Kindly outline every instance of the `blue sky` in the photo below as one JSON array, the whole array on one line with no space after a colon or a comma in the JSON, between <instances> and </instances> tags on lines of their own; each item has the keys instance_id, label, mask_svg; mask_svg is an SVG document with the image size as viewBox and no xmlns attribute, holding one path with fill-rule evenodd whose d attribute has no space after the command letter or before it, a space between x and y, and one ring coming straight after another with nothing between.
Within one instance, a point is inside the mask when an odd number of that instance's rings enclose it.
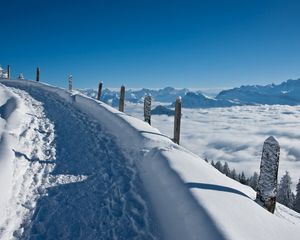
<instances>
[{"instance_id":1,"label":"blue sky","mask_svg":"<svg viewBox=\"0 0 300 240\"><path fill-rule=\"evenodd\" d=\"M195 88L229 87L250 84L259 84L278 83L284 80L300 77L300 1L255 1L237 1L225 0L197 1L187 0L183 1L145 0L70 1L66 0L12 0L8 1L0 0L1 11L0 64L4 66L11 64L13 76L22 71L27 78L34 78L36 65L41 67L41 80L55 85L66 86L68 73L73 73L74 87L96 87L99 80L103 80L105 85L111 87L119 87L122 83L129 87L160 87L169 86Z\"/></svg>"}]
</instances>

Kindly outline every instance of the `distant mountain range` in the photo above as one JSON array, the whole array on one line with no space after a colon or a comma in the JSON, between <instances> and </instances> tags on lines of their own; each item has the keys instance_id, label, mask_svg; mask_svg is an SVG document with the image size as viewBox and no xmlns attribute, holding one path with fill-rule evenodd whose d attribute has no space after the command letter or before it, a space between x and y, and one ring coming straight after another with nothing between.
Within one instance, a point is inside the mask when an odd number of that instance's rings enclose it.
<instances>
[{"instance_id":1,"label":"distant mountain range","mask_svg":"<svg viewBox=\"0 0 300 240\"><path fill-rule=\"evenodd\" d=\"M156 106L153 110L152 108L151 113L153 115L166 115L171 116L175 115L175 110L169 109L168 107L160 105Z\"/></svg>"},{"instance_id":2,"label":"distant mountain range","mask_svg":"<svg viewBox=\"0 0 300 240\"><path fill-rule=\"evenodd\" d=\"M177 96L183 96L190 91L187 89L176 89L171 87L167 87L165 88L156 90L143 88L144 89L136 90L132 90L130 89L125 91L125 97L126 101L134 103L142 103L144 100L144 96L150 94L155 101L165 103L171 103L175 100ZM113 106L118 106L119 102L119 91L116 91L105 88L102 93L101 100L104 102L108 103ZM87 95L91 97L96 98L97 94L97 90L93 89L80 89L79 91L86 95Z\"/></svg>"},{"instance_id":3,"label":"distant mountain range","mask_svg":"<svg viewBox=\"0 0 300 240\"><path fill-rule=\"evenodd\" d=\"M223 100L232 100L244 105L247 104L267 104L274 105L272 104L292 105L296 105L300 104L300 79L296 80L288 80L282 83L277 85L271 84L264 86L257 85L251 86L242 86L238 88L235 88L228 90L221 91L216 97L216 99Z\"/></svg>"},{"instance_id":4,"label":"distant mountain range","mask_svg":"<svg viewBox=\"0 0 300 240\"><path fill-rule=\"evenodd\" d=\"M258 85L248 86L244 86L222 91L214 98L206 96L200 91L190 91L187 89L177 89L170 87L157 90L148 89L134 90L130 90L126 91L126 100L135 103L143 102L143 97L149 93L156 102L171 103L170 107L174 107L174 102L177 96L182 96L182 106L186 108L201 108L224 107L247 105L254 105L265 104L272 105L276 104L283 105L300 105L300 79L296 80L288 80L278 85L272 84L262 86ZM106 89L103 92L101 100L114 106L118 106L119 96L119 92ZM89 96L94 97L97 95L97 91L92 89L79 90Z\"/></svg>"}]
</instances>

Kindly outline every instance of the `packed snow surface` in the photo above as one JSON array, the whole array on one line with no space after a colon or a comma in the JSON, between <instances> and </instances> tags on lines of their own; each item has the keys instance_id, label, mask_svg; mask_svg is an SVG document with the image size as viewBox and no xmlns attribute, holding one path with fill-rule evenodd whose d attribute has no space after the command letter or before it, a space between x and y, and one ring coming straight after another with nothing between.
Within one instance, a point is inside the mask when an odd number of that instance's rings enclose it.
<instances>
[{"instance_id":1,"label":"packed snow surface","mask_svg":"<svg viewBox=\"0 0 300 240\"><path fill-rule=\"evenodd\" d=\"M1 200L1 218L0 239L180 239L247 239L251 240L280 239L299 239L300 231L300 215L278 203L274 216L254 202L255 192L250 188L226 177L198 156L175 144L166 136L142 121L118 111L105 104L76 93L34 82L9 80L1 82L10 88L1 86L1 136L12 136L6 141L1 141L1 163L9 176L0 175L7 184L1 185L0 191L6 193L6 197ZM15 101L8 101L12 96Z\"/></svg>"},{"instance_id":2,"label":"packed snow surface","mask_svg":"<svg viewBox=\"0 0 300 240\"><path fill-rule=\"evenodd\" d=\"M15 238L36 239L158 239L159 234L149 212L144 192L141 186L139 177L133 165L124 156L116 146L114 137L105 132L100 124L55 94L33 88L27 89L31 96L24 91L17 89L10 89L18 100L26 105L20 115L13 117L18 119L27 118L21 123L22 130L14 133L16 138L20 138L17 149L14 145L9 150L14 152L11 180L3 179L4 183L12 181L12 190L11 199L5 202L9 209L1 216L1 220L6 220L1 224L0 239L7 239ZM2 154L0 160L8 160ZM6 206L2 205L0 210L5 210ZM5 110L11 106L4 106Z\"/></svg>"}]
</instances>

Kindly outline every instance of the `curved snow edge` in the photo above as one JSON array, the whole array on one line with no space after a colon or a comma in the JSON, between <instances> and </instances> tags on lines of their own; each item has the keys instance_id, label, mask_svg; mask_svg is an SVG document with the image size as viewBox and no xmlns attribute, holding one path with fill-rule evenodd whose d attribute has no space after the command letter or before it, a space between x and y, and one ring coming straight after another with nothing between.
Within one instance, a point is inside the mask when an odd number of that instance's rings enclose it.
<instances>
[{"instance_id":1,"label":"curved snow edge","mask_svg":"<svg viewBox=\"0 0 300 240\"><path fill-rule=\"evenodd\" d=\"M22 88L22 86L39 88L46 91L56 94L70 103L83 112L88 114L101 123L105 130L115 136L118 144L125 156L132 161L137 166L146 191L149 196L163 233L165 239L197 239L201 236L205 236L206 239L223 239L222 235L209 215L198 203L190 192L181 178L170 166L168 158L163 155L161 151L177 149L188 151L175 144L168 138L162 135L159 130L140 120L118 111L104 103L83 95L76 91L70 92L64 89L41 83L37 83L32 81L6 80L0 82L8 86Z\"/></svg>"},{"instance_id":2,"label":"curved snow edge","mask_svg":"<svg viewBox=\"0 0 300 240\"><path fill-rule=\"evenodd\" d=\"M6 87L2 85L1 88L0 98L1 104L1 118L0 137L1 141L0 148L0 210L0 226L4 226L7 214L7 210L13 189L14 161L15 156L14 151L18 143L18 136L20 133L20 127L22 120L21 120L24 113L24 107L18 96L9 91ZM4 230L0 228L0 236L7 234Z\"/></svg>"}]
</instances>

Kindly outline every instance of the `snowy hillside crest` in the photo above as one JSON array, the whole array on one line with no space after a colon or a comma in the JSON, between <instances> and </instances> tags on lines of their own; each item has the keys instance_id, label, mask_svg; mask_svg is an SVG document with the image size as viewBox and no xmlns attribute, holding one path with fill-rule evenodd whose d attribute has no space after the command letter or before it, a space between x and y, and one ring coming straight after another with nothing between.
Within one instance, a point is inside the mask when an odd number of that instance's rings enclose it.
<instances>
[{"instance_id":1,"label":"snowy hillside crest","mask_svg":"<svg viewBox=\"0 0 300 240\"><path fill-rule=\"evenodd\" d=\"M43 194L37 202L37 207L32 207L32 215L27 219L25 233L19 232L19 236L37 237L43 239L169 239L176 240L201 238L210 240L229 239L281 240L286 238L298 240L300 216L280 204L276 207L274 216L254 202L256 192L250 187L243 185L221 173L205 161L174 142L147 123L115 109L101 102L83 95L73 90L69 91L41 83L21 80L2 80L9 91L27 91L43 108L43 121L49 119L53 124L54 140L56 152L55 169L48 173L50 177L67 173L79 178L75 183L44 189L50 194ZM274 176L267 176L270 171L275 174L278 167L279 151L278 142L271 136L265 142L262 157L262 173L267 172L266 176L260 178L262 200L274 199L277 185L273 182L265 187L265 181L273 180ZM48 131L42 130L38 133L47 140ZM18 232L20 228L17 224L8 233ZM29 160L35 159L35 155L27 155ZM17 99L24 101L22 93ZM34 119L36 115L32 114L29 117Z\"/></svg>"}]
</instances>

